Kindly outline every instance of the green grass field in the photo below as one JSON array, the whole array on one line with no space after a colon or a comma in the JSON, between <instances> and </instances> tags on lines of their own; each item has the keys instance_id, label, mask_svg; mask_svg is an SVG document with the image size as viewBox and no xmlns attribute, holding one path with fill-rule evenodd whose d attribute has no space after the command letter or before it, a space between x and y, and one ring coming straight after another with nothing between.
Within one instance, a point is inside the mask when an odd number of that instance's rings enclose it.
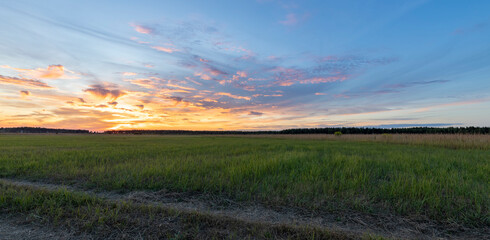
<instances>
[{"instance_id":1,"label":"green grass field","mask_svg":"<svg viewBox=\"0 0 490 240\"><path fill-rule=\"evenodd\" d=\"M0 135L0 178L24 179L76 185L88 189L127 191L164 189L175 192L196 192L222 196L243 202L258 202L267 206L291 206L318 211L340 211L422 217L441 222L477 227L488 227L490 221L488 209L490 200L490 143L482 144L478 141L478 148L468 143L457 145L437 144L411 140L395 142L338 137L325 139L310 139L306 137L284 137L194 136L76 135Z\"/></svg>"}]
</instances>

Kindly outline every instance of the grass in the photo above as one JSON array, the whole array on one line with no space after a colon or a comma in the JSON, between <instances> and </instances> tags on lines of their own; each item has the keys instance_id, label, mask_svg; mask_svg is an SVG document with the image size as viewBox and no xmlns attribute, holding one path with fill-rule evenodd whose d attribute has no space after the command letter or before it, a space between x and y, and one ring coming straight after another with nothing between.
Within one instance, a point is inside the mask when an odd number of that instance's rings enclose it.
<instances>
[{"instance_id":1,"label":"grass","mask_svg":"<svg viewBox=\"0 0 490 240\"><path fill-rule=\"evenodd\" d=\"M269 225L241 222L233 219L202 214L195 212L184 212L153 206L136 205L126 202L112 202L102 200L90 195L62 190L54 191L38 190L27 187L14 186L0 182L0 213L26 216L28 220L48 223L53 227L62 227L74 230L75 234L86 233L96 234L96 239L232 239L354 239L352 236L313 228L288 226L284 225ZM364 239L376 239L367 234Z\"/></svg>"},{"instance_id":2,"label":"grass","mask_svg":"<svg viewBox=\"0 0 490 240\"><path fill-rule=\"evenodd\" d=\"M338 135L314 134L292 134L290 135L286 134L284 135L252 135L247 137L257 137L261 138L264 137L275 138L298 139L323 140L350 141L357 141L355 142L364 141L412 145L425 146L431 146L448 148L453 149L469 149L490 150L490 135L476 134L341 134L340 139Z\"/></svg>"},{"instance_id":3,"label":"grass","mask_svg":"<svg viewBox=\"0 0 490 240\"><path fill-rule=\"evenodd\" d=\"M307 137L288 137L272 138L268 137L208 136L54 135L0 135L0 177L32 179L78 184L89 188L124 191L165 189L178 192L200 192L226 196L241 201L255 201L272 206L296 206L317 211L351 211L371 213L392 213L405 216L420 216L443 222L452 222L479 227L490 225L488 209L490 196L490 153L489 142L479 141L488 137L473 136L478 140L461 141L472 137L453 138L442 137L444 143L435 143L425 139L378 135L355 139L347 135L336 136L332 139L311 139Z\"/></svg>"}]
</instances>

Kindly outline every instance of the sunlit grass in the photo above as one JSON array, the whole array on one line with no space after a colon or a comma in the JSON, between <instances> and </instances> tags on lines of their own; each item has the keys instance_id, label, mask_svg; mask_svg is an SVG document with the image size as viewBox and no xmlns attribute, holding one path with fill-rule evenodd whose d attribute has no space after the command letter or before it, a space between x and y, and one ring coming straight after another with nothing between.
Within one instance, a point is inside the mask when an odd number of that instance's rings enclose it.
<instances>
[{"instance_id":1,"label":"sunlit grass","mask_svg":"<svg viewBox=\"0 0 490 240\"><path fill-rule=\"evenodd\" d=\"M79 184L89 188L126 191L143 189L158 190L163 188L174 191L195 191L221 195L244 201L257 201L270 205L296 206L319 210L348 210L377 213L387 212L403 215L420 215L443 221L454 221L466 224L479 225L489 224L488 209L489 200L490 152L488 148L475 148L471 146L434 143L436 137L426 144L422 141L401 141L405 136L369 136L364 139L345 135L316 139L288 137L287 138L194 136L145 136L69 135L65 136L45 135L0 135L0 173L1 177L38 179ZM377 137L388 140L377 141ZM450 138L440 137L447 142Z\"/></svg>"}]
</instances>

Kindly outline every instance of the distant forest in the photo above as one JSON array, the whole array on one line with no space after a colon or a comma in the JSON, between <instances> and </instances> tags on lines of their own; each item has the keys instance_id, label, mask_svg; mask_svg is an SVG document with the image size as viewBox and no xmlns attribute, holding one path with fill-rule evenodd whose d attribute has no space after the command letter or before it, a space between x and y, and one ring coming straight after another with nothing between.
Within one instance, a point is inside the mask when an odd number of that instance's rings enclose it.
<instances>
[{"instance_id":1,"label":"distant forest","mask_svg":"<svg viewBox=\"0 0 490 240\"><path fill-rule=\"evenodd\" d=\"M62 129L57 129L43 128L23 127L18 127L14 128L0 128L0 133L92 133L88 130L82 130Z\"/></svg>"},{"instance_id":2,"label":"distant forest","mask_svg":"<svg viewBox=\"0 0 490 240\"><path fill-rule=\"evenodd\" d=\"M229 135L236 134L240 135L267 134L333 134L336 132L340 132L343 134L490 134L490 127L446 127L442 128L432 127L393 128L365 128L344 127L340 128L314 128L290 129L275 131L201 131L179 130L113 130L102 132L106 134L145 134L190 135L215 134L216 135ZM82 134L97 133L87 130L59 129L24 127L18 127L16 128L0 128L0 133L84 133Z\"/></svg>"},{"instance_id":3,"label":"distant forest","mask_svg":"<svg viewBox=\"0 0 490 240\"><path fill-rule=\"evenodd\" d=\"M189 135L212 134L241 134L245 135L260 134L333 134L336 132L340 132L343 134L384 134L382 133L391 134L490 134L490 127L447 127L443 128L429 127L396 128L364 128L344 127L342 128L314 128L294 129L290 129L275 131L199 131L177 130L116 130L106 131L103 133L112 134L176 134Z\"/></svg>"}]
</instances>

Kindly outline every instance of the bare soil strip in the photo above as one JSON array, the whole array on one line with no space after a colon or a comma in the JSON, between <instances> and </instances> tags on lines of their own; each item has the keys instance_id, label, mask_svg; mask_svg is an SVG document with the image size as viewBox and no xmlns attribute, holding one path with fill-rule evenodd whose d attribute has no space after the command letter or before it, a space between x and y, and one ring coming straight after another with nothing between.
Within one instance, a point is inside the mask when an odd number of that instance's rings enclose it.
<instances>
[{"instance_id":1,"label":"bare soil strip","mask_svg":"<svg viewBox=\"0 0 490 240\"><path fill-rule=\"evenodd\" d=\"M52 191L63 189L71 191L88 193L100 198L112 201L129 201L137 204L157 206L188 212L196 212L236 219L241 221L274 225L284 225L318 227L361 237L371 234L388 238L401 239L490 239L490 229L487 225L484 229L468 228L456 224L452 225L437 223L427 219L412 219L393 215L365 214L350 212L319 213L297 208L283 207L270 208L256 203L240 203L221 197L197 193L178 193L162 190L157 192L145 191L136 191L127 193L88 191L79 187L22 180L6 179L0 179L0 181L13 185L44 189ZM36 239L28 237L31 232L41 231L39 236L46 236L37 239L51 239L49 233L41 228L20 225L10 221L0 221L0 239ZM64 236L71 239L70 232L52 233L56 236ZM2 236L3 232L9 232L10 235ZM84 239L91 238L86 235ZM56 239L67 239L62 237ZM14 237L15 233L19 236Z\"/></svg>"},{"instance_id":2,"label":"bare soil strip","mask_svg":"<svg viewBox=\"0 0 490 240\"><path fill-rule=\"evenodd\" d=\"M20 216L12 216L9 215L5 216L0 216L0 240L21 240L25 239L34 240L62 240L66 239L75 240L82 240L94 239L94 237L86 233L82 234L76 234L68 229L64 229L60 227L47 227L43 225L27 219Z\"/></svg>"}]
</instances>

